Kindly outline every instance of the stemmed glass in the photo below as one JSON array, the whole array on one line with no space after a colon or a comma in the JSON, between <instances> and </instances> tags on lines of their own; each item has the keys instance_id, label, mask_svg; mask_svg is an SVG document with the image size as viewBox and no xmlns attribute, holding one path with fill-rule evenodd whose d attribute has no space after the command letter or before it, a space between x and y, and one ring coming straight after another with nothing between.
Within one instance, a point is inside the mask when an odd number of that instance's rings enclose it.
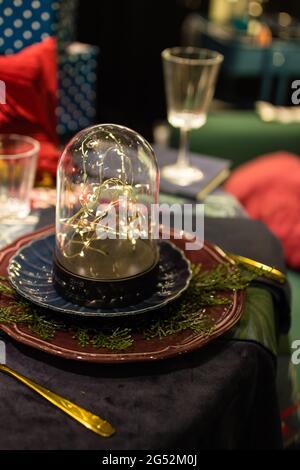
<instances>
[{"instance_id":1,"label":"stemmed glass","mask_svg":"<svg viewBox=\"0 0 300 470\"><path fill-rule=\"evenodd\" d=\"M223 60L223 56L217 52L205 49L190 47L177 47L166 49L162 53L162 58L167 102L168 120L171 125L180 129L180 146L177 163L163 167L161 171L162 176L167 180L181 186L187 186L202 179L203 175L202 171L198 168L190 166L188 156L188 136L189 130L202 127L205 123L208 109L214 94L215 86L218 73L221 64Z\"/></svg>"}]
</instances>

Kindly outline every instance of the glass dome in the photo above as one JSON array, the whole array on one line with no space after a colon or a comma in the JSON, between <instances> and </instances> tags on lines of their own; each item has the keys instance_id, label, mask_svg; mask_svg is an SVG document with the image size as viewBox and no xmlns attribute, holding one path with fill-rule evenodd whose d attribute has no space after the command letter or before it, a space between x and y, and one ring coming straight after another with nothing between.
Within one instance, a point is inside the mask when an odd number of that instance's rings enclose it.
<instances>
[{"instance_id":1,"label":"glass dome","mask_svg":"<svg viewBox=\"0 0 300 470\"><path fill-rule=\"evenodd\" d=\"M151 219L151 205L158 203L159 179L159 172L154 152L148 142L134 131L119 125L104 124L94 126L78 133L67 145L59 161L57 186L56 231L56 259L63 268L74 275L95 280L115 280L129 278L150 270L157 263L158 253L156 243L153 237L156 221Z\"/></svg>"}]
</instances>

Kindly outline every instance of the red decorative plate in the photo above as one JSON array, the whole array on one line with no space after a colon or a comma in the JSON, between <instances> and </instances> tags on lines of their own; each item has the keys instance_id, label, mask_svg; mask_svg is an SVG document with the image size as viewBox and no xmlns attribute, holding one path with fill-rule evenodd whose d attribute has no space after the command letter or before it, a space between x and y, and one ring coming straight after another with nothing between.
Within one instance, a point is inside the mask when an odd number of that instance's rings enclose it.
<instances>
[{"instance_id":1,"label":"red decorative plate","mask_svg":"<svg viewBox=\"0 0 300 470\"><path fill-rule=\"evenodd\" d=\"M225 294L232 302L230 307L222 305L210 307L207 310L213 321L214 327L213 333L208 337L189 331L182 332L162 339L145 340L139 333L134 333L134 344L124 352L112 352L105 349L96 349L91 346L85 347L80 347L69 331L58 331L52 341L45 341L36 336L24 325L6 325L0 324L0 328L8 335L19 342L48 353L68 359L98 363L112 363L144 361L150 361L168 358L195 350L201 347L232 328L240 319L244 305L245 297L244 291L233 291ZM0 251L0 275L7 275L7 268L11 257L23 246L34 240L54 232L53 225L22 237ZM197 251L185 251L186 256L193 263L200 263L206 271L220 263L224 263L228 260L223 252L206 242L203 248ZM184 251L185 239L171 241ZM4 301L0 299L0 304Z\"/></svg>"}]
</instances>

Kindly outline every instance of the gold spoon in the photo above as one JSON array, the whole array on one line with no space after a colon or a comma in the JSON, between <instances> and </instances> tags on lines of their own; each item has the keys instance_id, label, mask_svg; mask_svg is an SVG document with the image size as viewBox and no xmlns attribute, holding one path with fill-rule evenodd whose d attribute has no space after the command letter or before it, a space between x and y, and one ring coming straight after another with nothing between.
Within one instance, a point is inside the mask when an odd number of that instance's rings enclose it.
<instances>
[{"instance_id":1,"label":"gold spoon","mask_svg":"<svg viewBox=\"0 0 300 470\"><path fill-rule=\"evenodd\" d=\"M283 284L287 281L286 275L277 269L254 260L243 256L223 251L219 246L213 245L214 247L221 255L226 257L229 261L233 261L236 263L244 265L247 269L253 269L263 271L264 276L271 279Z\"/></svg>"},{"instance_id":2,"label":"gold spoon","mask_svg":"<svg viewBox=\"0 0 300 470\"><path fill-rule=\"evenodd\" d=\"M243 265L250 269L252 269L250 268L263 271L264 276L280 283L280 284L284 284L285 283L287 279L286 275L277 269L273 267L264 264L243 256L230 253L226 254L232 259L238 263Z\"/></svg>"},{"instance_id":3,"label":"gold spoon","mask_svg":"<svg viewBox=\"0 0 300 470\"><path fill-rule=\"evenodd\" d=\"M30 388L43 397L55 406L59 408L74 419L81 423L85 427L103 437L111 437L115 432L115 430L110 423L71 402L41 386L3 364L0 364L0 371L9 374Z\"/></svg>"}]
</instances>

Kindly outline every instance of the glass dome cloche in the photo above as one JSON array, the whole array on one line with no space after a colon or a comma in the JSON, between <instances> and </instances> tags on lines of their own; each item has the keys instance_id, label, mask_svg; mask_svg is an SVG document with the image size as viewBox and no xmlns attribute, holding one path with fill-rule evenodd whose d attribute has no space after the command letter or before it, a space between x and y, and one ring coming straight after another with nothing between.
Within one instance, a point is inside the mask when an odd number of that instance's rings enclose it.
<instances>
[{"instance_id":1,"label":"glass dome cloche","mask_svg":"<svg viewBox=\"0 0 300 470\"><path fill-rule=\"evenodd\" d=\"M116 124L101 124L82 130L67 144L59 161L57 177L56 238L56 245L53 257L53 277L56 288L65 297L73 302L93 307L116 307L128 305L148 293L155 281L158 263L159 253L154 235L157 231L158 220L152 214L152 204L158 204L159 182L159 173L156 158L151 146L144 138L131 129Z\"/></svg>"}]
</instances>

